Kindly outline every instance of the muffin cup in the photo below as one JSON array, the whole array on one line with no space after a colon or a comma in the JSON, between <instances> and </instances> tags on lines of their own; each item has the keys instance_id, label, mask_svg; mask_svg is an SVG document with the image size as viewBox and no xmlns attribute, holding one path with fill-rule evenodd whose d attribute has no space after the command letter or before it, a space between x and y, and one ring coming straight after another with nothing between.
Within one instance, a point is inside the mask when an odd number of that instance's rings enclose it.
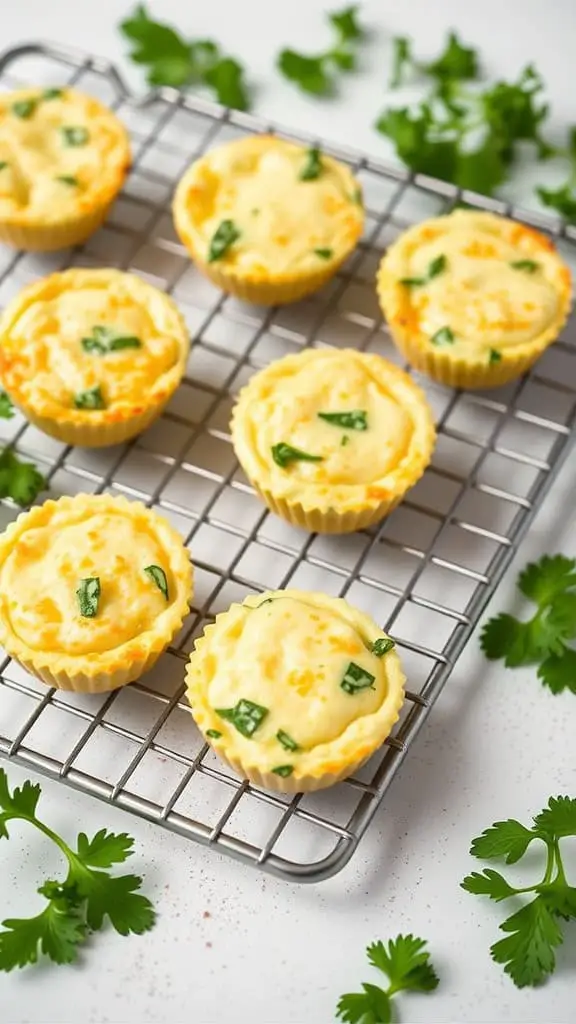
<instances>
[{"instance_id":1,"label":"muffin cup","mask_svg":"<svg viewBox=\"0 0 576 1024\"><path fill-rule=\"evenodd\" d=\"M199 255L189 238L186 243L191 256L198 267L217 287L245 302L257 305L267 306L284 305L298 301L319 290L331 280L343 261L331 261L330 265L315 273L313 272L264 281L226 269L214 263L208 264Z\"/></svg>"},{"instance_id":2,"label":"muffin cup","mask_svg":"<svg viewBox=\"0 0 576 1024\"><path fill-rule=\"evenodd\" d=\"M43 661L40 656L27 658L11 653L9 646L5 645L6 652L23 668L48 686L61 690L88 693L103 693L118 689L136 680L153 666L181 627L184 615L180 623L169 638L156 649L149 651L145 657L134 659L127 665L109 672L89 673L61 669L53 669Z\"/></svg>"},{"instance_id":3,"label":"muffin cup","mask_svg":"<svg viewBox=\"0 0 576 1024\"><path fill-rule=\"evenodd\" d=\"M29 422L48 435L65 444L88 448L98 448L118 445L140 434L152 424L161 414L163 409L178 385L176 384L173 390L159 402L147 408L139 414L114 422L78 422L68 419L63 422L50 417L40 416L20 398L13 402L22 412Z\"/></svg>"},{"instance_id":4,"label":"muffin cup","mask_svg":"<svg viewBox=\"0 0 576 1024\"><path fill-rule=\"evenodd\" d=\"M16 223L0 220L0 242L20 250L36 252L46 252L64 249L83 243L101 227L115 198L115 194L105 204L97 206L84 215L65 221L52 224L24 223ZM118 183L117 191L121 189L122 179Z\"/></svg>"},{"instance_id":5,"label":"muffin cup","mask_svg":"<svg viewBox=\"0 0 576 1024\"><path fill-rule=\"evenodd\" d=\"M298 502L291 502L284 498L276 498L271 491L264 490L252 482L255 489L270 511L274 513L292 525L305 529L313 533L336 534L352 533L375 524L391 513L401 500L405 492L397 494L373 507L366 507L356 511L338 512L334 507L324 511L316 508L306 508Z\"/></svg>"}]
</instances>

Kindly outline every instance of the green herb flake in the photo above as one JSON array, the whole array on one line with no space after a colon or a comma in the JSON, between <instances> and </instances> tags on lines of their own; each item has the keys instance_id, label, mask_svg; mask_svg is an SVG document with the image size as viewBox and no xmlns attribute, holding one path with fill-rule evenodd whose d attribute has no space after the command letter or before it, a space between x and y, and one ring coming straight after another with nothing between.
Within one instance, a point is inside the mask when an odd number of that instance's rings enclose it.
<instances>
[{"instance_id":1,"label":"green herb flake","mask_svg":"<svg viewBox=\"0 0 576 1024\"><path fill-rule=\"evenodd\" d=\"M348 435L343 435L343 436L339 445L343 447L349 444L350 439Z\"/></svg>"},{"instance_id":2,"label":"green herb flake","mask_svg":"<svg viewBox=\"0 0 576 1024\"><path fill-rule=\"evenodd\" d=\"M415 287L422 286L426 284L428 279L425 277L407 277L399 280L400 284L407 287Z\"/></svg>"},{"instance_id":3,"label":"green herb flake","mask_svg":"<svg viewBox=\"0 0 576 1024\"><path fill-rule=\"evenodd\" d=\"M363 410L354 410L347 412L318 412L318 417L330 424L341 428L359 431L365 431L368 429L367 416L367 412Z\"/></svg>"},{"instance_id":4,"label":"green herb flake","mask_svg":"<svg viewBox=\"0 0 576 1024\"><path fill-rule=\"evenodd\" d=\"M300 750L299 746L293 738L289 734L282 730L278 730L276 734L276 738L283 748L290 752L296 752Z\"/></svg>"},{"instance_id":5,"label":"green herb flake","mask_svg":"<svg viewBox=\"0 0 576 1024\"><path fill-rule=\"evenodd\" d=\"M161 592L166 600L167 602L169 599L169 595L167 579L165 571L159 565L151 565L144 567L144 571L152 580Z\"/></svg>"},{"instance_id":6,"label":"green herb flake","mask_svg":"<svg viewBox=\"0 0 576 1024\"><path fill-rule=\"evenodd\" d=\"M376 677L354 662L350 662L342 680L340 684L341 688L348 694L353 695L366 689L372 689Z\"/></svg>"},{"instance_id":7,"label":"green herb flake","mask_svg":"<svg viewBox=\"0 0 576 1024\"><path fill-rule=\"evenodd\" d=\"M206 736L212 739L218 739L222 737L222 733L219 731L215 729L208 729L206 732Z\"/></svg>"},{"instance_id":8,"label":"green herb flake","mask_svg":"<svg viewBox=\"0 0 576 1024\"><path fill-rule=\"evenodd\" d=\"M523 259L511 262L510 265L513 269L520 270L528 273L532 273L536 272L540 268L540 264L536 262L529 259Z\"/></svg>"},{"instance_id":9,"label":"green herb flake","mask_svg":"<svg viewBox=\"0 0 576 1024\"><path fill-rule=\"evenodd\" d=\"M40 491L48 489L48 485L45 479L33 463L23 462L10 447L5 447L0 454L0 498L10 497L19 507L26 507L35 499Z\"/></svg>"},{"instance_id":10,"label":"green herb flake","mask_svg":"<svg viewBox=\"0 0 576 1024\"><path fill-rule=\"evenodd\" d=\"M496 349L490 349L489 354L489 360L488 358L489 365L492 365L498 363L502 360L502 356L500 352Z\"/></svg>"},{"instance_id":11,"label":"green herb flake","mask_svg":"<svg viewBox=\"0 0 576 1024\"><path fill-rule=\"evenodd\" d=\"M378 658L382 657L392 649L395 647L395 641L388 637L386 638L380 638L372 643L371 650Z\"/></svg>"},{"instance_id":12,"label":"green herb flake","mask_svg":"<svg viewBox=\"0 0 576 1024\"><path fill-rule=\"evenodd\" d=\"M400 279L400 284L409 287L423 286L447 269L448 263L447 258L444 254L440 254L429 263L425 276L419 277L409 277Z\"/></svg>"},{"instance_id":13,"label":"green herb flake","mask_svg":"<svg viewBox=\"0 0 576 1024\"><path fill-rule=\"evenodd\" d=\"M333 256L333 250L329 248L315 248L314 251L315 255L322 259L327 260L331 259Z\"/></svg>"},{"instance_id":14,"label":"green herb flake","mask_svg":"<svg viewBox=\"0 0 576 1024\"><path fill-rule=\"evenodd\" d=\"M81 339L82 348L88 353L101 355L130 348L142 348L142 343L139 338L129 335L123 335L112 328L100 325L96 325L92 329L91 335Z\"/></svg>"},{"instance_id":15,"label":"green herb flake","mask_svg":"<svg viewBox=\"0 0 576 1024\"><path fill-rule=\"evenodd\" d=\"M258 704L246 699L240 699L235 706L231 708L215 709L217 714L226 721L230 722L241 734L247 738L251 738L269 713L268 709Z\"/></svg>"},{"instance_id":16,"label":"green herb flake","mask_svg":"<svg viewBox=\"0 0 576 1024\"><path fill-rule=\"evenodd\" d=\"M357 205L362 206L363 204L363 200L362 189L358 186L354 191L352 197L352 201L356 203Z\"/></svg>"},{"instance_id":17,"label":"green herb flake","mask_svg":"<svg viewBox=\"0 0 576 1024\"><path fill-rule=\"evenodd\" d=\"M210 263L220 259L227 253L230 248L240 237L241 233L231 219L225 219L220 223L209 244L208 257L208 262Z\"/></svg>"},{"instance_id":18,"label":"green herb flake","mask_svg":"<svg viewBox=\"0 0 576 1024\"><path fill-rule=\"evenodd\" d=\"M4 390L0 389L0 418L5 419L11 419L14 415L14 407L9 395Z\"/></svg>"},{"instance_id":19,"label":"green herb flake","mask_svg":"<svg viewBox=\"0 0 576 1024\"><path fill-rule=\"evenodd\" d=\"M91 577L80 580L76 595L78 600L79 610L82 617L93 618L97 615L99 600L101 592L100 579L97 577Z\"/></svg>"},{"instance_id":20,"label":"green herb flake","mask_svg":"<svg viewBox=\"0 0 576 1024\"><path fill-rule=\"evenodd\" d=\"M323 169L321 157L322 155L320 149L314 147L307 150L305 162L300 172L299 177L300 181L307 181L316 180L320 175Z\"/></svg>"},{"instance_id":21,"label":"green herb flake","mask_svg":"<svg viewBox=\"0 0 576 1024\"><path fill-rule=\"evenodd\" d=\"M282 468L286 468L292 461L301 461L316 462L323 461L323 457L306 453L284 442L281 442L271 447L272 458L276 464Z\"/></svg>"},{"instance_id":22,"label":"green herb flake","mask_svg":"<svg viewBox=\"0 0 576 1024\"><path fill-rule=\"evenodd\" d=\"M6 161L0 161L0 170L3 170L9 166L8 162Z\"/></svg>"},{"instance_id":23,"label":"green herb flake","mask_svg":"<svg viewBox=\"0 0 576 1024\"><path fill-rule=\"evenodd\" d=\"M64 145L71 147L79 147L85 145L89 140L90 136L87 128L83 126L62 126L60 129Z\"/></svg>"},{"instance_id":24,"label":"green herb flake","mask_svg":"<svg viewBox=\"0 0 576 1024\"><path fill-rule=\"evenodd\" d=\"M100 385L97 385L92 388L82 392L77 393L74 397L74 404L77 409L94 410L103 410L106 406Z\"/></svg>"},{"instance_id":25,"label":"green herb flake","mask_svg":"<svg viewBox=\"0 0 576 1024\"><path fill-rule=\"evenodd\" d=\"M79 182L77 178L73 176L69 175L62 175L60 176L56 176L55 180L62 183L72 187L79 187Z\"/></svg>"},{"instance_id":26,"label":"green herb flake","mask_svg":"<svg viewBox=\"0 0 576 1024\"><path fill-rule=\"evenodd\" d=\"M59 88L47 88L42 92L41 97L42 100L47 101L62 98L63 94L63 90Z\"/></svg>"},{"instance_id":27,"label":"green herb flake","mask_svg":"<svg viewBox=\"0 0 576 1024\"><path fill-rule=\"evenodd\" d=\"M280 777L285 778L293 774L294 769L293 765L285 764L287 765L280 765L276 767L272 768L272 772Z\"/></svg>"},{"instance_id":28,"label":"green herb flake","mask_svg":"<svg viewBox=\"0 0 576 1024\"><path fill-rule=\"evenodd\" d=\"M28 119L32 117L36 109L38 101L31 98L31 99L15 101L11 108L13 114L22 119Z\"/></svg>"},{"instance_id":29,"label":"green herb flake","mask_svg":"<svg viewBox=\"0 0 576 1024\"><path fill-rule=\"evenodd\" d=\"M430 339L431 343L437 346L442 346L451 345L454 343L455 337L452 330L448 325L439 329Z\"/></svg>"}]
</instances>

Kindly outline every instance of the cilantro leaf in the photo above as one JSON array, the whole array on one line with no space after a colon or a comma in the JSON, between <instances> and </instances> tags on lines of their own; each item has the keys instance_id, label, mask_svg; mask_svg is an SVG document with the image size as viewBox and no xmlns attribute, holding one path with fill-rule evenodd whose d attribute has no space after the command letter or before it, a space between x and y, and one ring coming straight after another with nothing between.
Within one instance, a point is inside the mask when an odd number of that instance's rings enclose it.
<instances>
[{"instance_id":1,"label":"cilantro leaf","mask_svg":"<svg viewBox=\"0 0 576 1024\"><path fill-rule=\"evenodd\" d=\"M541 656L545 648L539 625L530 622L524 623L504 612L485 623L480 638L480 645L488 660L496 660L504 658L505 667L515 667L536 662Z\"/></svg>"},{"instance_id":2,"label":"cilantro leaf","mask_svg":"<svg viewBox=\"0 0 576 1024\"><path fill-rule=\"evenodd\" d=\"M538 891L550 911L566 920L576 917L576 888L556 881L550 884L544 884L538 887Z\"/></svg>"},{"instance_id":3,"label":"cilantro leaf","mask_svg":"<svg viewBox=\"0 0 576 1024\"><path fill-rule=\"evenodd\" d=\"M538 105L537 98L544 89L544 84L540 76L532 65L527 65L520 74L516 82L508 83L500 80L480 94L480 103L483 116L489 131L496 138L500 140L502 156L506 163L510 163L514 157L514 143L521 140L534 141L542 155L547 155L548 146L540 136L540 126L548 112L548 106L544 104Z\"/></svg>"},{"instance_id":4,"label":"cilantro leaf","mask_svg":"<svg viewBox=\"0 0 576 1024\"><path fill-rule=\"evenodd\" d=\"M83 942L86 936L86 926L78 908L72 906L65 900L52 899L38 916L26 919L6 919L1 924L6 930L0 933L0 969L7 972L36 962L40 952L58 964L71 963L77 959L78 946Z\"/></svg>"},{"instance_id":5,"label":"cilantro leaf","mask_svg":"<svg viewBox=\"0 0 576 1024\"><path fill-rule=\"evenodd\" d=\"M14 414L14 408L9 395L4 391L0 389L0 418L9 419L13 418Z\"/></svg>"},{"instance_id":6,"label":"cilantro leaf","mask_svg":"<svg viewBox=\"0 0 576 1024\"><path fill-rule=\"evenodd\" d=\"M217 60L204 74L204 81L213 88L218 102L224 106L243 111L249 110L249 98L244 79L244 69L235 59L228 57Z\"/></svg>"},{"instance_id":7,"label":"cilantro leaf","mask_svg":"<svg viewBox=\"0 0 576 1024\"><path fill-rule=\"evenodd\" d=\"M33 463L23 462L11 448L5 448L0 454L0 498L10 497L14 502L22 507L29 505L41 491L47 488L45 479Z\"/></svg>"},{"instance_id":8,"label":"cilantro leaf","mask_svg":"<svg viewBox=\"0 0 576 1024\"><path fill-rule=\"evenodd\" d=\"M41 791L39 783L34 784L27 780L23 783L22 787L16 787L10 795L7 775L4 769L0 767L0 808L12 816L24 818L33 818L36 810Z\"/></svg>"},{"instance_id":9,"label":"cilantro leaf","mask_svg":"<svg viewBox=\"0 0 576 1024\"><path fill-rule=\"evenodd\" d=\"M289 80L295 83L302 91L315 95L332 95L335 87L335 70L349 71L353 69L356 63L354 47L364 36L364 31L357 21L357 4L328 14L328 19L337 36L333 46L318 54L304 54L290 48L285 48L278 54L276 65L279 71Z\"/></svg>"},{"instance_id":10,"label":"cilantro leaf","mask_svg":"<svg viewBox=\"0 0 576 1024\"><path fill-rule=\"evenodd\" d=\"M450 32L445 48L438 59L430 63L423 65L423 70L431 76L443 80L465 80L478 78L479 72L478 54L474 49L465 47L460 41L455 32Z\"/></svg>"},{"instance_id":11,"label":"cilantro leaf","mask_svg":"<svg viewBox=\"0 0 576 1024\"><path fill-rule=\"evenodd\" d=\"M557 189L548 189L540 186L536 190L538 195L544 205L555 210L570 224L576 224L576 189L569 182Z\"/></svg>"},{"instance_id":12,"label":"cilantro leaf","mask_svg":"<svg viewBox=\"0 0 576 1024\"><path fill-rule=\"evenodd\" d=\"M393 49L393 56L391 77L388 84L390 89L395 89L399 87L403 84L404 70L410 68L413 64L411 42L408 37L401 36L397 36L392 39Z\"/></svg>"},{"instance_id":13,"label":"cilantro leaf","mask_svg":"<svg viewBox=\"0 0 576 1024\"><path fill-rule=\"evenodd\" d=\"M576 560L562 555L549 556L545 554L538 562L529 563L519 575L517 585L521 592L535 603L544 604L550 601L559 592L571 586L576 586Z\"/></svg>"},{"instance_id":14,"label":"cilantro leaf","mask_svg":"<svg viewBox=\"0 0 576 1024\"><path fill-rule=\"evenodd\" d=\"M285 49L280 52L277 62L278 70L287 78L295 83L304 91L314 95L326 95L330 93L333 84L331 76L326 68L323 55L317 56L304 55L290 49Z\"/></svg>"},{"instance_id":15,"label":"cilantro leaf","mask_svg":"<svg viewBox=\"0 0 576 1024\"><path fill-rule=\"evenodd\" d=\"M576 799L565 796L550 797L548 807L534 817L534 824L538 831L543 832L556 839L568 836L576 836Z\"/></svg>"},{"instance_id":16,"label":"cilantro leaf","mask_svg":"<svg viewBox=\"0 0 576 1024\"><path fill-rule=\"evenodd\" d=\"M504 899L508 898L516 893L516 889L510 885L502 875L494 870L488 868L481 872L473 872L462 881L461 886L464 890L477 895L487 895L491 899L498 902Z\"/></svg>"},{"instance_id":17,"label":"cilantro leaf","mask_svg":"<svg viewBox=\"0 0 576 1024\"><path fill-rule=\"evenodd\" d=\"M85 833L79 833L77 841L77 852L80 859L88 866L106 868L116 863L122 863L133 853L132 849L134 842L133 838L124 833L120 834L109 833L106 829L100 829L93 838L89 840Z\"/></svg>"},{"instance_id":18,"label":"cilantro leaf","mask_svg":"<svg viewBox=\"0 0 576 1024\"><path fill-rule=\"evenodd\" d=\"M106 915L116 931L125 936L131 933L141 934L153 926L155 919L155 914L149 899L135 892L141 885L141 878L135 875L111 876L104 872L96 871L89 871L89 875L74 872L80 894L86 899L86 918L88 926L93 930L100 930Z\"/></svg>"},{"instance_id":19,"label":"cilantro leaf","mask_svg":"<svg viewBox=\"0 0 576 1024\"><path fill-rule=\"evenodd\" d=\"M473 840L470 851L473 856L484 859L490 859L503 858L507 864L516 863L524 854L528 846L537 836L515 819L509 819L502 821L498 821Z\"/></svg>"},{"instance_id":20,"label":"cilantro leaf","mask_svg":"<svg viewBox=\"0 0 576 1024\"><path fill-rule=\"evenodd\" d=\"M327 15L330 22L339 34L342 41L358 40L362 38L364 34L362 27L359 24L357 19L358 5L353 5L338 11L332 12Z\"/></svg>"},{"instance_id":21,"label":"cilantro leaf","mask_svg":"<svg viewBox=\"0 0 576 1024\"><path fill-rule=\"evenodd\" d=\"M196 84L204 84L213 89L219 103L242 110L247 110L249 106L249 95L243 79L243 68L235 59L222 55L217 44L210 40L186 40L177 31L167 24L155 21L149 17L145 5L141 4L119 26L121 31L133 46L129 56L135 63L147 65L147 81L152 86L167 86L182 88Z\"/></svg>"},{"instance_id":22,"label":"cilantro leaf","mask_svg":"<svg viewBox=\"0 0 576 1024\"><path fill-rule=\"evenodd\" d=\"M370 963L388 976L391 986L389 992L405 990L422 991L431 991L438 986L439 980L433 967L429 962L429 952L425 949L426 941L408 934L409 935L398 935L396 939L389 942L387 947L380 941L368 946L367 955Z\"/></svg>"},{"instance_id":23,"label":"cilantro leaf","mask_svg":"<svg viewBox=\"0 0 576 1024\"><path fill-rule=\"evenodd\" d=\"M336 1016L347 1024L389 1024L392 1020L392 1011L391 1002L387 994L379 987L366 983L362 983L363 993L349 993L342 996L339 1000L337 1005Z\"/></svg>"},{"instance_id":24,"label":"cilantro leaf","mask_svg":"<svg viewBox=\"0 0 576 1024\"><path fill-rule=\"evenodd\" d=\"M498 963L505 964L504 969L518 987L541 984L555 969L555 958L554 949L563 942L563 938L559 925L543 898L538 897L500 924L501 929L509 935L491 947L492 958Z\"/></svg>"},{"instance_id":25,"label":"cilantro leaf","mask_svg":"<svg viewBox=\"0 0 576 1024\"><path fill-rule=\"evenodd\" d=\"M576 651L563 646L561 653L550 654L540 665L537 673L538 677L555 695L567 688L576 694Z\"/></svg>"},{"instance_id":26,"label":"cilantro leaf","mask_svg":"<svg viewBox=\"0 0 576 1024\"><path fill-rule=\"evenodd\" d=\"M506 165L502 158L500 146L495 138L488 133L484 140L476 149L469 151L462 151L458 153L456 173L456 183L461 188L491 196L494 191L506 178Z\"/></svg>"}]
</instances>

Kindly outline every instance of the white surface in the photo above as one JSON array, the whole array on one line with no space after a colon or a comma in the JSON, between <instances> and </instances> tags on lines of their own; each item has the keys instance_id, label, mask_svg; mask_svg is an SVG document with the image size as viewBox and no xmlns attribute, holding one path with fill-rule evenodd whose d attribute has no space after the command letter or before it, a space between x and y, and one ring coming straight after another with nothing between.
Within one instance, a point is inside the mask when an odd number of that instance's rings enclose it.
<instances>
[{"instance_id":1,"label":"white surface","mask_svg":"<svg viewBox=\"0 0 576 1024\"><path fill-rule=\"evenodd\" d=\"M42 815L69 838L80 828L90 833L100 827L129 831L138 841L131 869L142 873L160 916L156 929L142 938L123 939L109 932L94 937L77 968L42 967L0 978L0 1019L5 1022L84 1024L88 1022L239 1022L245 1024L312 1024L331 1021L338 995L375 978L365 964L363 950L368 941L410 931L427 938L443 982L436 995L400 998L403 1022L576 1022L573 973L576 931L569 928L554 979L541 991L517 991L487 956L505 911L459 890L458 881L478 864L467 855L470 839L495 819L512 816L528 821L554 792L574 793L575 697L553 696L540 688L532 671L510 673L488 666L472 640L389 794L384 806L348 868L329 882L310 888L290 887L52 783L43 782ZM166 0L154 8L197 36L216 36L248 64L259 87L256 109L286 123L383 154L387 145L368 128L382 101L382 83L389 71L382 55L387 34L413 34L423 55L434 52L445 29L453 25L482 50L493 75L513 75L527 59L533 59L549 83L551 100L560 122L571 117L574 13L571 1L468 4L426 1L365 3L365 20L375 27L364 74L345 80L340 99L332 104L307 101L271 71L269 56L284 44L313 48L323 42L322 0L293 0L284 6L257 0L213 0L202 7ZM88 4L22 0L3 16L2 46L41 36L87 48L120 59L123 47L113 27L126 8L114 0ZM2 918L33 913L33 889L47 873L46 844L28 830L13 828L15 838L1 848L0 911ZM515 568L544 551L576 552L573 506L576 468L572 459L522 549ZM512 573L494 602L498 608L509 606L512 596ZM29 775L10 766L12 783Z\"/></svg>"}]
</instances>

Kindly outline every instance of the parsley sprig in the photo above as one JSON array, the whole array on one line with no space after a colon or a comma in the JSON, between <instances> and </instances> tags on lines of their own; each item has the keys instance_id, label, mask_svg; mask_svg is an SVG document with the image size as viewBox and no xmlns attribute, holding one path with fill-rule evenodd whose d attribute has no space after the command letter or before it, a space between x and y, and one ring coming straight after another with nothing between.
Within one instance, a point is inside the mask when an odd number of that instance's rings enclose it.
<instances>
[{"instance_id":1,"label":"parsley sprig","mask_svg":"<svg viewBox=\"0 0 576 1024\"><path fill-rule=\"evenodd\" d=\"M150 18L144 4L140 4L119 26L121 31L133 46L129 57L135 62L146 66L148 83L153 86L170 86L181 89L202 84L212 90L218 102L225 106L241 110L249 109L250 102L242 65L233 58L222 54L218 44L210 40L188 40L170 26Z\"/></svg>"},{"instance_id":2,"label":"parsley sprig","mask_svg":"<svg viewBox=\"0 0 576 1024\"><path fill-rule=\"evenodd\" d=\"M17 820L31 824L57 845L67 861L68 871L64 881L46 880L37 891L47 901L43 910L34 917L23 919L8 919L2 922L4 931L0 932L0 970L6 971L36 963L42 953L57 964L70 963L78 958L79 947L87 940L89 933L101 929L106 918L121 935L140 934L153 927L155 916L150 900L137 892L142 880L136 875L113 876L106 870L115 864L124 862L132 853L133 839L126 834L115 834L102 829L90 839L83 833L79 833L75 850L35 815L41 791L39 785L27 781L11 793L5 771L0 769L0 838L9 839L8 823Z\"/></svg>"},{"instance_id":3,"label":"parsley sprig","mask_svg":"<svg viewBox=\"0 0 576 1024\"><path fill-rule=\"evenodd\" d=\"M6 447L0 453L0 498L10 497L19 507L24 507L32 503L40 492L48 488L45 479L34 464L21 460L11 447Z\"/></svg>"},{"instance_id":4,"label":"parsley sprig","mask_svg":"<svg viewBox=\"0 0 576 1024\"><path fill-rule=\"evenodd\" d=\"M467 892L488 897L496 902L519 896L533 895L533 899L527 902L499 926L506 936L494 944L490 951L493 959L502 965L517 987L540 985L555 970L555 950L563 941L561 921L576 918L576 888L567 882L559 841L566 837L576 836L576 799L565 796L550 797L547 807L533 819L533 825L530 829L513 819L496 822L472 842L471 855L486 860L499 859L508 864L517 863L524 855L534 839L543 842L548 853L544 877L531 886L514 887L498 872L490 868L470 874L460 883Z\"/></svg>"},{"instance_id":5,"label":"parsley sprig","mask_svg":"<svg viewBox=\"0 0 576 1024\"><path fill-rule=\"evenodd\" d=\"M366 952L369 963L380 971L387 977L390 985L385 989L369 983L362 983L362 992L345 994L339 1000L335 1016L348 1024L390 1024L393 1018L393 1008L392 997L402 991L431 992L439 985L439 979L429 959L430 953L425 949L426 941L408 934L399 936L386 944L381 941L375 942L367 947Z\"/></svg>"},{"instance_id":6,"label":"parsley sprig","mask_svg":"<svg viewBox=\"0 0 576 1024\"><path fill-rule=\"evenodd\" d=\"M538 562L528 564L518 577L517 585L522 594L536 605L536 611L530 620L523 621L507 613L502 613L491 619L484 626L480 639L481 647L489 660L504 659L505 667L538 664L538 678L555 694L567 689L576 694L576 650L567 643L576 637L576 560L562 555L544 555Z\"/></svg>"},{"instance_id":7,"label":"parsley sprig","mask_svg":"<svg viewBox=\"0 0 576 1024\"><path fill-rule=\"evenodd\" d=\"M283 49L279 54L277 60L278 70L303 91L315 95L329 95L334 93L338 71L352 71L356 66L356 46L363 37L364 31L357 21L357 4L338 11L330 12L327 16L335 36L333 43L326 51L316 55L304 54L291 49Z\"/></svg>"}]
</instances>

